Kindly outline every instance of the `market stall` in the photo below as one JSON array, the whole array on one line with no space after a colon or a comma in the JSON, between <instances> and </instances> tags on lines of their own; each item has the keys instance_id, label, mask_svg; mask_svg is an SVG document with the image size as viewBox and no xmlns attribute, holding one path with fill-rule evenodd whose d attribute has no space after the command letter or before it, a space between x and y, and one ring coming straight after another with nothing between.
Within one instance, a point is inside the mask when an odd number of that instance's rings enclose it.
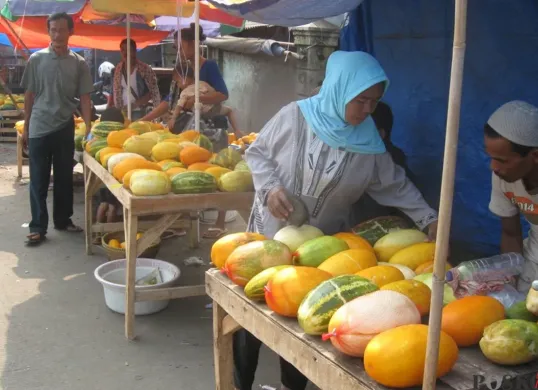
<instances>
[{"instance_id":1,"label":"market stall","mask_svg":"<svg viewBox=\"0 0 538 390\"><path fill-rule=\"evenodd\" d=\"M330 342L323 342L320 337L306 335L295 320L277 315L263 304L256 303L246 297L242 289L217 270L211 270L206 273L206 292L213 300L213 321L216 389L233 390L233 363L232 340L233 332L240 328L246 329L272 350L290 362L317 386L322 389L338 390L361 389L386 389L367 375L362 360L345 356L334 349ZM531 389L536 380L536 365L532 363L511 367L505 367L494 364L486 359L477 346L460 349L458 361L451 372L437 381L436 388L441 389L467 390L476 389L478 383L489 383L495 380L505 378L504 386L516 383L523 383Z\"/></svg>"},{"instance_id":2,"label":"market stall","mask_svg":"<svg viewBox=\"0 0 538 390\"><path fill-rule=\"evenodd\" d=\"M138 301L164 300L194 296L205 295L205 289L203 285L198 286L165 288L149 290L135 293L135 274L136 258L180 218L186 213L188 217L182 226L190 228L190 241L191 247L197 247L199 238L198 211L204 209L233 210L237 209L241 216L248 219L254 195L250 192L227 193L223 192L196 194L152 196L138 197L127 190L100 164L92 156L85 152L84 157L85 193L85 210L86 254L92 254L92 242L94 233L114 232L123 230L125 234L125 244L127 263L125 332L127 339L134 339L134 304ZM118 200L123 207L124 222L98 225L93 224L93 216L92 197L103 183ZM156 221L139 222L139 217L161 215L162 217ZM143 226L145 231L144 237L137 241L137 233Z\"/></svg>"}]
</instances>

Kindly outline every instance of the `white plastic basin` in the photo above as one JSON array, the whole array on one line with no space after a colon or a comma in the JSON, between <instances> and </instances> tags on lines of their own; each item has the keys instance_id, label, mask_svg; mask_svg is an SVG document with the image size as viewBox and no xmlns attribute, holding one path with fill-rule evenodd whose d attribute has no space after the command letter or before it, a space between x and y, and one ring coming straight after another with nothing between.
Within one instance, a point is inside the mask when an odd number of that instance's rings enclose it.
<instances>
[{"instance_id":1,"label":"white plastic basin","mask_svg":"<svg viewBox=\"0 0 538 390\"><path fill-rule=\"evenodd\" d=\"M125 314L125 289L126 267L126 259L121 259L101 264L94 272L94 276L103 286L106 305L113 311L121 314ZM179 278L181 273L178 267L170 263L160 260L144 258L138 258L136 264L136 280L137 280L149 274L157 267L160 271L163 282L155 285L145 286L136 286L134 290L139 291L150 289L169 287L175 284ZM135 303L135 315L146 315L156 313L162 310L168 306L170 300L163 300L161 301L143 301Z\"/></svg>"}]
</instances>

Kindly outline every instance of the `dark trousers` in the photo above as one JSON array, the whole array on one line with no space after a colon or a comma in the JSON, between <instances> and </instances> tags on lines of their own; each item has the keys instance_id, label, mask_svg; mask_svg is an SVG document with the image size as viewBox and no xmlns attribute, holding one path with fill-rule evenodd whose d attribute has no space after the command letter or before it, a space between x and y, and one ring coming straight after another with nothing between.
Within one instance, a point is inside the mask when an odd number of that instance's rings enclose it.
<instances>
[{"instance_id":1,"label":"dark trousers","mask_svg":"<svg viewBox=\"0 0 538 390\"><path fill-rule=\"evenodd\" d=\"M70 224L73 213L73 166L74 142L74 121L59 130L42 137L29 139L30 199L32 219L29 226L31 233L39 233L46 236L48 224L47 198L51 172L51 166L54 171L53 202L53 220L55 228L64 229Z\"/></svg>"},{"instance_id":2,"label":"dark trousers","mask_svg":"<svg viewBox=\"0 0 538 390\"><path fill-rule=\"evenodd\" d=\"M236 332L233 336L234 374L235 386L240 390L251 390L255 379L255 374L257 367L260 348L262 343L250 333L243 329ZM280 363L281 383L288 388L292 390L304 390L309 380L303 375L292 365L280 357Z\"/></svg>"}]
</instances>

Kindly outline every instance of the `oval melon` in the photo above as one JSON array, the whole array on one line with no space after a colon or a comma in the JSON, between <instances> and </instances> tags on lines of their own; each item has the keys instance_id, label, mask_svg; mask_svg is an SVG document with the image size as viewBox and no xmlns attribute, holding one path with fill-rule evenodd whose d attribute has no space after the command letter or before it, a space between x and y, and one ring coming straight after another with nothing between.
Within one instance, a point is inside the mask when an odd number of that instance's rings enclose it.
<instances>
[{"instance_id":1,"label":"oval melon","mask_svg":"<svg viewBox=\"0 0 538 390\"><path fill-rule=\"evenodd\" d=\"M254 191L254 185L252 176L250 172L238 171L231 171L220 176L218 183L218 187L220 191L225 192L247 192Z\"/></svg>"},{"instance_id":2,"label":"oval melon","mask_svg":"<svg viewBox=\"0 0 538 390\"><path fill-rule=\"evenodd\" d=\"M331 236L322 236L308 241L301 245L293 254L293 258L294 264L303 265L301 266L317 267L330 257L338 253L349 249L349 247L345 241Z\"/></svg>"},{"instance_id":3,"label":"oval melon","mask_svg":"<svg viewBox=\"0 0 538 390\"><path fill-rule=\"evenodd\" d=\"M291 265L282 265L269 268L261 272L252 278L247 284L244 289L244 293L249 299L257 301L264 301L265 297L265 288L270 279L279 271L287 267L291 267Z\"/></svg>"},{"instance_id":4,"label":"oval melon","mask_svg":"<svg viewBox=\"0 0 538 390\"><path fill-rule=\"evenodd\" d=\"M229 234L217 240L212 246L210 255L211 261L217 268L221 269L225 263L230 254L237 248L250 242L257 241L262 241L268 239L261 234L255 233L242 232L238 233Z\"/></svg>"},{"instance_id":5,"label":"oval melon","mask_svg":"<svg viewBox=\"0 0 538 390\"><path fill-rule=\"evenodd\" d=\"M370 280L378 286L381 287L387 284L397 281L406 279L400 270L395 267L378 265L379 266L370 267L362 270L356 273L356 275L361 276Z\"/></svg>"},{"instance_id":6,"label":"oval melon","mask_svg":"<svg viewBox=\"0 0 538 390\"><path fill-rule=\"evenodd\" d=\"M420 243L414 244L398 251L390 258L389 263L403 265L413 270L423 264L428 262L433 261L435 252L435 243L431 242L422 242Z\"/></svg>"},{"instance_id":7,"label":"oval melon","mask_svg":"<svg viewBox=\"0 0 538 390\"><path fill-rule=\"evenodd\" d=\"M278 271L269 281L265 289L265 299L268 307L276 313L283 316L290 317L297 317L298 310L301 303L307 294L321 283L333 277L328 273L319 269L310 267L293 266Z\"/></svg>"},{"instance_id":8,"label":"oval melon","mask_svg":"<svg viewBox=\"0 0 538 390\"><path fill-rule=\"evenodd\" d=\"M254 241L238 247L229 256L226 260L223 270L232 281L237 285L244 286L255 276L259 273L268 268L280 265L291 265L291 253L285 245L277 241L271 240L266 240L262 241Z\"/></svg>"},{"instance_id":9,"label":"oval melon","mask_svg":"<svg viewBox=\"0 0 538 390\"><path fill-rule=\"evenodd\" d=\"M290 225L283 228L278 231L273 238L273 239L281 242L285 244L289 247L292 252L296 251L302 244L312 239L323 236L323 232L319 229L313 226L307 225L303 225L300 227Z\"/></svg>"},{"instance_id":10,"label":"oval melon","mask_svg":"<svg viewBox=\"0 0 538 390\"><path fill-rule=\"evenodd\" d=\"M353 275L360 271L377 265L377 261L374 252L366 249L350 249L338 253L325 260L318 268L328 272L334 276L345 275Z\"/></svg>"},{"instance_id":11,"label":"oval melon","mask_svg":"<svg viewBox=\"0 0 538 390\"><path fill-rule=\"evenodd\" d=\"M405 279L413 279L416 275L416 273L411 269L405 266L399 264L395 264L383 262L378 262L378 264L376 265L390 266L394 267L400 270L404 276Z\"/></svg>"},{"instance_id":12,"label":"oval melon","mask_svg":"<svg viewBox=\"0 0 538 390\"><path fill-rule=\"evenodd\" d=\"M390 283L389 283L381 287L380 290L392 290L403 294L413 301L422 316L429 315L431 298L431 291L429 287L423 283L415 280L402 280Z\"/></svg>"},{"instance_id":13,"label":"oval melon","mask_svg":"<svg viewBox=\"0 0 538 390\"><path fill-rule=\"evenodd\" d=\"M361 237L352 233L345 232L341 232L334 235L334 237L339 238L345 241L348 245L350 249L365 249L370 251L374 254L374 250L372 246L368 241Z\"/></svg>"},{"instance_id":14,"label":"oval melon","mask_svg":"<svg viewBox=\"0 0 538 390\"><path fill-rule=\"evenodd\" d=\"M413 229L403 229L401 230L394 231L384 236L375 243L374 248L376 254L379 261L385 262L389 262L390 258L397 252L414 244L426 242L427 238L427 235L420 231Z\"/></svg>"},{"instance_id":15,"label":"oval melon","mask_svg":"<svg viewBox=\"0 0 538 390\"><path fill-rule=\"evenodd\" d=\"M484 332L484 329L495 322L505 319L505 311L504 307L499 301L492 297L486 296L467 296L450 303L443 308L442 315L442 322L441 326L442 330L451 336L460 347L465 347L478 344Z\"/></svg>"},{"instance_id":16,"label":"oval melon","mask_svg":"<svg viewBox=\"0 0 538 390\"><path fill-rule=\"evenodd\" d=\"M345 354L356 357L362 357L367 345L375 335L400 326L412 324L420 324L421 320L420 314L414 303L403 294L393 291L377 291L357 298L347 303L337 310L331 319L328 328L328 334L323 335L324 340L330 340L333 346Z\"/></svg>"},{"instance_id":17,"label":"oval melon","mask_svg":"<svg viewBox=\"0 0 538 390\"><path fill-rule=\"evenodd\" d=\"M426 353L428 334L428 326L420 324L411 324L388 330L374 337L369 343L364 353L364 367L367 374L377 382L389 388L408 388L421 386L423 382L423 377L426 364ZM436 376L438 378L445 375L451 371L458 359L458 348L454 341L447 333L441 331L440 338Z\"/></svg>"}]
</instances>

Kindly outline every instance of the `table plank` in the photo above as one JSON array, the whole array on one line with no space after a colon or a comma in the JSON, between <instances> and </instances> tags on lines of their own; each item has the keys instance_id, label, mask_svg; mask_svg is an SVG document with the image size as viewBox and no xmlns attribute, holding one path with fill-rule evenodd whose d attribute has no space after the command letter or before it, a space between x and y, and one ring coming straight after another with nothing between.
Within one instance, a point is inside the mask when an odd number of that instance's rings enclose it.
<instances>
[{"instance_id":1,"label":"table plank","mask_svg":"<svg viewBox=\"0 0 538 390\"><path fill-rule=\"evenodd\" d=\"M206 272L206 292L216 302L241 326L253 334L272 350L291 363L321 389L334 390L362 389L379 390L387 388L374 381L365 373L362 360L345 356L334 349L329 342L322 342L319 337L306 336L295 319L289 319L276 315L264 304L255 303L246 298L241 287L235 285L217 270L213 269ZM474 375L484 375L487 379L493 377L500 378L505 375L515 377L537 372L538 368L537 364L530 364L507 368L493 364L484 357L478 347L460 349L459 359L452 371L447 375L439 379L436 386L439 389L470 390L474 389Z\"/></svg>"}]
</instances>

